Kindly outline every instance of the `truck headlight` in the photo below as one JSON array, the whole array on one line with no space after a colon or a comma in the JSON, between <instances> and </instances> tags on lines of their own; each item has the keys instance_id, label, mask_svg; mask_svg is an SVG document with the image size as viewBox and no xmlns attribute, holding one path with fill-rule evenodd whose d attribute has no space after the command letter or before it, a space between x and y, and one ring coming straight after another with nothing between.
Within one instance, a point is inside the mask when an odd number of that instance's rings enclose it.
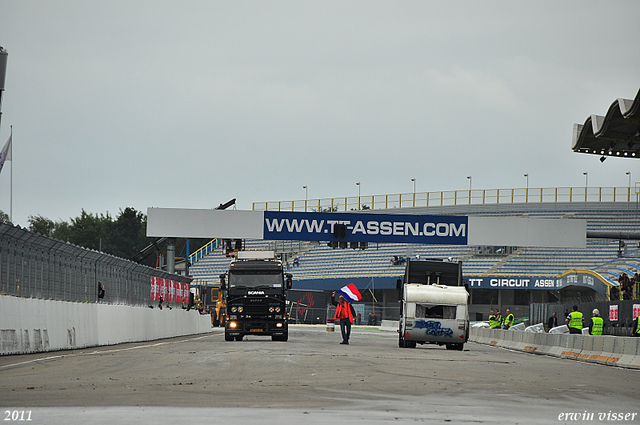
<instances>
[{"instance_id":1,"label":"truck headlight","mask_svg":"<svg viewBox=\"0 0 640 425\"><path fill-rule=\"evenodd\" d=\"M269 307L269 312L272 313L274 312L274 307Z\"/></svg>"},{"instance_id":2,"label":"truck headlight","mask_svg":"<svg viewBox=\"0 0 640 425\"><path fill-rule=\"evenodd\" d=\"M243 306L239 306L238 308L238 312L242 313L243 311Z\"/></svg>"},{"instance_id":3,"label":"truck headlight","mask_svg":"<svg viewBox=\"0 0 640 425\"><path fill-rule=\"evenodd\" d=\"M238 309L236 308L238 307L235 306L231 307L231 311L232 313L236 313Z\"/></svg>"},{"instance_id":4,"label":"truck headlight","mask_svg":"<svg viewBox=\"0 0 640 425\"><path fill-rule=\"evenodd\" d=\"M237 323L235 322L229 322L229 328L234 329L237 327Z\"/></svg>"},{"instance_id":5,"label":"truck headlight","mask_svg":"<svg viewBox=\"0 0 640 425\"><path fill-rule=\"evenodd\" d=\"M279 313L281 311L281 307L279 306L278 305L275 309L275 311Z\"/></svg>"}]
</instances>

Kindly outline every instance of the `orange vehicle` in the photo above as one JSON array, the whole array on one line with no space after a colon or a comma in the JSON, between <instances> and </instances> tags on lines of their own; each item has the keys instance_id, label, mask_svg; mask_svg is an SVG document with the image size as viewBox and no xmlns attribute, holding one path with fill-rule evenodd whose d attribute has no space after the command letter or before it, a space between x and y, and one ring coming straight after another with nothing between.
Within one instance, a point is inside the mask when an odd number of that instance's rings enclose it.
<instances>
[{"instance_id":1,"label":"orange vehicle","mask_svg":"<svg viewBox=\"0 0 640 425\"><path fill-rule=\"evenodd\" d=\"M220 289L220 283L216 284L209 284L201 286L201 296L204 306L204 312L210 314L211 314L211 321L213 327L222 326L225 324L226 312L226 298L224 293L225 291Z\"/></svg>"}]
</instances>

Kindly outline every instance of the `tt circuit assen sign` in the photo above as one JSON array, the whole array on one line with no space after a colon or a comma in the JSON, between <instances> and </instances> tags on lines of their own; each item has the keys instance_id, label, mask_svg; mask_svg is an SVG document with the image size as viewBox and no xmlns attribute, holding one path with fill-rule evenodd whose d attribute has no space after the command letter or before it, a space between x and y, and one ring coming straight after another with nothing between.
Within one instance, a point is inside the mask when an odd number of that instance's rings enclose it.
<instances>
[{"instance_id":1,"label":"tt circuit assen sign","mask_svg":"<svg viewBox=\"0 0 640 425\"><path fill-rule=\"evenodd\" d=\"M482 289L505 289L528 290L559 290L571 288L578 289L582 287L591 289L601 294L606 295L607 291L607 283L602 277L591 271L586 271L572 270L557 276L482 276L474 277L466 276L464 279L465 283L469 288Z\"/></svg>"},{"instance_id":2,"label":"tt circuit assen sign","mask_svg":"<svg viewBox=\"0 0 640 425\"><path fill-rule=\"evenodd\" d=\"M352 242L378 242L401 243L467 245L468 218L463 216L401 215L365 214L343 213L302 213L272 212L266 211L264 215L264 239L273 240L342 240Z\"/></svg>"}]
</instances>

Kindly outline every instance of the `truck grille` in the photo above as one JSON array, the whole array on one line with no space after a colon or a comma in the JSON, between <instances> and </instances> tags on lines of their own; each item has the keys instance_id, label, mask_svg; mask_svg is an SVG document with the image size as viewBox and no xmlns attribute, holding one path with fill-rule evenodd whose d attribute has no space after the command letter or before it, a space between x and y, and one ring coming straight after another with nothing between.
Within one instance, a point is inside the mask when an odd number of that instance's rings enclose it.
<instances>
[{"instance_id":1,"label":"truck grille","mask_svg":"<svg viewBox=\"0 0 640 425\"><path fill-rule=\"evenodd\" d=\"M246 305L245 314L251 315L254 314L267 314L267 309L266 305L260 304L256 305L248 304L250 305Z\"/></svg>"}]
</instances>

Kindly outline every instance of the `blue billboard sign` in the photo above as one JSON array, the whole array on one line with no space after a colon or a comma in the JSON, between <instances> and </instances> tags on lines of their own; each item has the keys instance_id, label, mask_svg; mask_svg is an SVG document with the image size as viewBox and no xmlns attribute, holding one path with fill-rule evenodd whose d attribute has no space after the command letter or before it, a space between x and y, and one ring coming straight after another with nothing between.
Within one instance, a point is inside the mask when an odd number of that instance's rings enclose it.
<instances>
[{"instance_id":1,"label":"blue billboard sign","mask_svg":"<svg viewBox=\"0 0 640 425\"><path fill-rule=\"evenodd\" d=\"M264 211L264 231L263 238L270 240L300 240L354 242L404 243L458 245L467 245L468 233L468 216L414 215L386 214L340 213L336 212L324 213Z\"/></svg>"}]
</instances>

